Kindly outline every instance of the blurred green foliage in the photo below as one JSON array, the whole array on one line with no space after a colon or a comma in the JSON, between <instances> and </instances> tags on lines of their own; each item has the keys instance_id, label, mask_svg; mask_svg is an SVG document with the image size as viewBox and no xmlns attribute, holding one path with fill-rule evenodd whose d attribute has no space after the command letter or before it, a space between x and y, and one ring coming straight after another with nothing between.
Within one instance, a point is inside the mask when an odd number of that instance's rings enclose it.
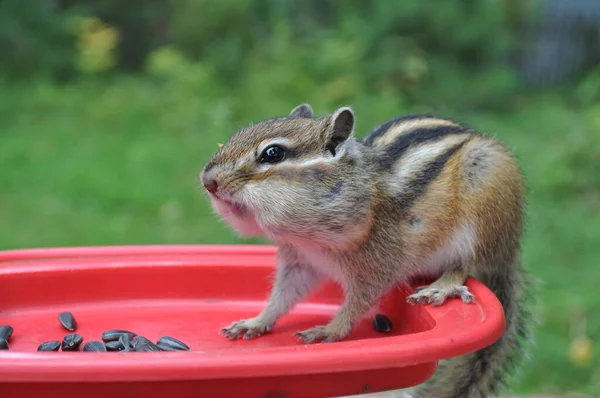
<instances>
[{"instance_id":1,"label":"blurred green foliage","mask_svg":"<svg viewBox=\"0 0 600 398\"><path fill-rule=\"evenodd\" d=\"M390 117L411 112L432 112L458 120L502 139L518 154L528 185L528 225L524 243L524 263L541 282L536 312L541 322L531 360L515 385L520 392L563 392L600 393L600 297L597 293L600 271L600 68L581 77L577 86L528 94L510 65L516 46L515 32L525 4L515 1L412 1L400 2L376 1L204 0L154 1L80 0L42 1L3 0L0 4L0 83L0 249L73 245L196 243L241 242L211 211L196 176L219 144L242 125L268 117L287 114L297 103L310 102L320 116L345 103L355 107L359 137Z\"/></svg>"},{"instance_id":2,"label":"blurred green foliage","mask_svg":"<svg viewBox=\"0 0 600 398\"><path fill-rule=\"evenodd\" d=\"M325 90L333 101L350 101L355 93L379 95L388 93L401 94L404 101L428 107L442 107L450 102L455 106L482 106L505 107L509 96L518 90L518 81L508 62L515 45L514 10L520 3L462 0L440 2L432 0L397 2L391 8L388 0L332 0L295 2L291 0L192 0L152 1L130 0L125 7L119 0L84 1L80 0L32 1L6 0L0 3L0 52L10 55L2 65L4 73L14 78L25 78L42 73L64 80L77 78L84 71L77 62L77 43L83 41L77 25L85 16L98 18L119 33L117 71L141 71L151 52L164 45L172 46L189 59L199 61L216 71L214 77L229 89L240 86L242 75L255 75L262 80L264 69L281 71L270 74L275 78L264 82L266 91L274 89L306 98L317 90Z\"/></svg>"}]
</instances>

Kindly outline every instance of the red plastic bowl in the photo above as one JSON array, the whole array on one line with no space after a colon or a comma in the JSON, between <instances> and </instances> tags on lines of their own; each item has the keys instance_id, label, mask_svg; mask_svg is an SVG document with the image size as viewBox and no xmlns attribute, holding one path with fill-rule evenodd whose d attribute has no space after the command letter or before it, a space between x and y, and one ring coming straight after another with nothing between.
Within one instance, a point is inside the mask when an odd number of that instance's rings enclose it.
<instances>
[{"instance_id":1,"label":"red plastic bowl","mask_svg":"<svg viewBox=\"0 0 600 398\"><path fill-rule=\"evenodd\" d=\"M218 334L219 329L236 320L254 316L262 309L270 288L275 260L275 248L266 246L137 246L129 247L67 248L0 251L0 324L10 324L14 329L9 351L0 351L0 397L164 397L169 393L179 397L330 397L397 389L417 385L432 376L439 360L475 351L491 344L502 335L505 325L502 307L495 296L482 284L471 278L467 283L478 303L466 305L456 298L439 307L406 304L407 290L398 287L383 299L379 309L393 321L393 332L386 334L374 332L367 318L347 340L338 343L305 345L292 336L293 332L326 323L339 307L342 295L336 285L326 284L276 325L273 333L254 340L230 341ZM101 332L108 329L128 329L155 341L162 335L170 335L187 343L193 351L144 353L36 352L37 347L42 341L61 340L68 332L61 328L57 315L63 311L72 311L79 324L78 332L88 341L100 339Z\"/></svg>"}]
</instances>

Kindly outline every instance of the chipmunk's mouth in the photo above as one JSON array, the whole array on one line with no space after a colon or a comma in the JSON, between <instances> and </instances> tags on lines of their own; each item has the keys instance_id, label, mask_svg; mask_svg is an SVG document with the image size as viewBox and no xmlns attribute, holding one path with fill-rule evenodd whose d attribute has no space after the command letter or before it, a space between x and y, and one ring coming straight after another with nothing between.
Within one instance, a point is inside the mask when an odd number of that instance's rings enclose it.
<instances>
[{"instance_id":1,"label":"chipmunk's mouth","mask_svg":"<svg viewBox=\"0 0 600 398\"><path fill-rule=\"evenodd\" d=\"M249 211L247 207L243 205L229 201L225 200L223 202L229 207L232 213L237 216L241 217L247 215L248 215Z\"/></svg>"},{"instance_id":2,"label":"chipmunk's mouth","mask_svg":"<svg viewBox=\"0 0 600 398\"><path fill-rule=\"evenodd\" d=\"M230 200L229 199L225 199L215 194L211 194L211 198L218 204L224 207L228 210L234 215L241 218L242 217L249 215L250 212L247 206L241 204Z\"/></svg>"},{"instance_id":3,"label":"chipmunk's mouth","mask_svg":"<svg viewBox=\"0 0 600 398\"><path fill-rule=\"evenodd\" d=\"M261 236L265 234L262 229L258 224L255 216L251 208L235 201L233 201L228 198L224 198L218 195L210 194L211 200L214 210L237 231L240 235L249 237L252 236Z\"/></svg>"}]
</instances>

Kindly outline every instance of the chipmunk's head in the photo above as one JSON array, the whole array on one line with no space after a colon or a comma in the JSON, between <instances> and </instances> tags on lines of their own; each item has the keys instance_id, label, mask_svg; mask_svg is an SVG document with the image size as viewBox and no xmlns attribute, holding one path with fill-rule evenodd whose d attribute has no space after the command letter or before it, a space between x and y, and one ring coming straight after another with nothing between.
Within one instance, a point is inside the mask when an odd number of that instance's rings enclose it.
<instances>
[{"instance_id":1,"label":"chipmunk's head","mask_svg":"<svg viewBox=\"0 0 600 398\"><path fill-rule=\"evenodd\" d=\"M214 209L243 236L266 234L270 238L280 243L313 242L334 245L357 234L357 226L362 225L368 211L369 190L361 185L361 153L354 138L354 114L349 107L338 108L333 114L321 119L314 118L312 109L308 104L298 105L287 117L270 119L241 129L222 146L204 168L201 174L201 181L209 194Z\"/></svg>"}]
</instances>

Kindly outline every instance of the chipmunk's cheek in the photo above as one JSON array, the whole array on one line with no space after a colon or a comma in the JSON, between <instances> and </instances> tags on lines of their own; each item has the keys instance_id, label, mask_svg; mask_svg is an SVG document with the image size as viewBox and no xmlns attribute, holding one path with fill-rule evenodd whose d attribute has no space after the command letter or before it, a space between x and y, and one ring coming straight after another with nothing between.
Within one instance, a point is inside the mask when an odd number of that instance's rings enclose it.
<instances>
[{"instance_id":1,"label":"chipmunk's cheek","mask_svg":"<svg viewBox=\"0 0 600 398\"><path fill-rule=\"evenodd\" d=\"M297 203L297 195L289 190L284 188L280 185L272 184L263 184L254 188L251 194L247 196L248 200L252 207L257 221L261 228L269 238L275 241L283 242L292 230L302 229L302 219L297 216L297 207L302 208L301 204Z\"/></svg>"},{"instance_id":2,"label":"chipmunk's cheek","mask_svg":"<svg viewBox=\"0 0 600 398\"><path fill-rule=\"evenodd\" d=\"M248 210L217 199L212 199L213 210L218 214L240 235L244 237L259 236L263 236L264 232L258 224L253 214Z\"/></svg>"}]
</instances>

